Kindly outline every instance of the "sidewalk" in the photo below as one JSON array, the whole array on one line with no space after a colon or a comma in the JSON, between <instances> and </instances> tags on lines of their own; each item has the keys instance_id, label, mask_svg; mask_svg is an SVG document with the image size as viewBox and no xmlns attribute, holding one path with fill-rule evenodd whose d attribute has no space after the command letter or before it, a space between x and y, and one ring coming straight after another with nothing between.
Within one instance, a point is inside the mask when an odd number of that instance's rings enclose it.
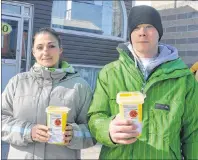
<instances>
[{"instance_id":1,"label":"sidewalk","mask_svg":"<svg viewBox=\"0 0 198 160\"><path fill-rule=\"evenodd\" d=\"M95 146L85 149L81 150L81 159L98 159L99 157L100 150L102 145L97 143ZM7 159L8 147L10 146L6 143L2 142L1 150L2 156L1 154L2 158L1 156L2 159Z\"/></svg>"},{"instance_id":2,"label":"sidewalk","mask_svg":"<svg viewBox=\"0 0 198 160\"><path fill-rule=\"evenodd\" d=\"M99 157L100 150L102 145L97 143L96 145L90 148L81 150L81 159L98 159Z\"/></svg>"}]
</instances>

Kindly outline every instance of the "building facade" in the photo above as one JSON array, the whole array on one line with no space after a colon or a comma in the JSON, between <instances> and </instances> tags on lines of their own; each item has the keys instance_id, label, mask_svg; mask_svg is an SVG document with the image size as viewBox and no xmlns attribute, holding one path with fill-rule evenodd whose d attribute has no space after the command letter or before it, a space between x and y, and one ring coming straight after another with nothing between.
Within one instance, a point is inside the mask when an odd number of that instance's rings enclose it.
<instances>
[{"instance_id":1,"label":"building facade","mask_svg":"<svg viewBox=\"0 0 198 160\"><path fill-rule=\"evenodd\" d=\"M164 34L161 41L162 43L166 43L175 46L178 50L180 52L178 52L180 56L189 67L197 61L198 61L198 1L165 1L167 2L161 1L152 1L152 6L159 10L161 16L164 29Z\"/></svg>"}]
</instances>

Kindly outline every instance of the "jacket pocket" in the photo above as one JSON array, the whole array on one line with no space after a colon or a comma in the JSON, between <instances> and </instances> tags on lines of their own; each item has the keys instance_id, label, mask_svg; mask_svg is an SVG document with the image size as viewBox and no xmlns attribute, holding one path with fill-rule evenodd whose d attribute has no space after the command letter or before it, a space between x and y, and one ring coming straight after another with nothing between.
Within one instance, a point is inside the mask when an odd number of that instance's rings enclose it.
<instances>
[{"instance_id":1,"label":"jacket pocket","mask_svg":"<svg viewBox=\"0 0 198 160\"><path fill-rule=\"evenodd\" d=\"M180 104L174 101L174 102L156 103L154 107L150 109L149 114L149 133L155 134L165 137L163 138L168 137L170 138L170 134L180 133L181 126L181 122L182 112L180 108L181 107Z\"/></svg>"},{"instance_id":2,"label":"jacket pocket","mask_svg":"<svg viewBox=\"0 0 198 160\"><path fill-rule=\"evenodd\" d=\"M154 134L156 134L162 136L166 136L165 133L167 134L168 132L169 125L170 121L169 116L169 112L167 111L156 109L152 109L150 110L149 125L149 133Z\"/></svg>"},{"instance_id":3,"label":"jacket pocket","mask_svg":"<svg viewBox=\"0 0 198 160\"><path fill-rule=\"evenodd\" d=\"M167 154L166 156L170 158L171 159L179 159L180 151L180 136L181 124L182 110L179 102L171 101L169 102L162 102L155 104L155 105L149 112L149 143L150 145L155 147L157 149L155 150L160 150L166 152ZM173 143L175 147L172 146Z\"/></svg>"}]
</instances>

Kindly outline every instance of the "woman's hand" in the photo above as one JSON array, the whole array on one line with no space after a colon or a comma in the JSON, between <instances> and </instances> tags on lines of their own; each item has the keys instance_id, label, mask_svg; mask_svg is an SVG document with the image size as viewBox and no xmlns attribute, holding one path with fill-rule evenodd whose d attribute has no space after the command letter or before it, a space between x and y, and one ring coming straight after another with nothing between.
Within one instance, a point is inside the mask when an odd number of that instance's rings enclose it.
<instances>
[{"instance_id":1,"label":"woman's hand","mask_svg":"<svg viewBox=\"0 0 198 160\"><path fill-rule=\"evenodd\" d=\"M72 126L67 124L66 129L63 135L63 140L65 145L68 145L71 140L73 137L73 130Z\"/></svg>"},{"instance_id":2,"label":"woman's hand","mask_svg":"<svg viewBox=\"0 0 198 160\"><path fill-rule=\"evenodd\" d=\"M32 140L40 142L46 142L48 141L50 137L49 132L48 134L49 128L47 126L38 124L34 126L31 131Z\"/></svg>"}]
</instances>

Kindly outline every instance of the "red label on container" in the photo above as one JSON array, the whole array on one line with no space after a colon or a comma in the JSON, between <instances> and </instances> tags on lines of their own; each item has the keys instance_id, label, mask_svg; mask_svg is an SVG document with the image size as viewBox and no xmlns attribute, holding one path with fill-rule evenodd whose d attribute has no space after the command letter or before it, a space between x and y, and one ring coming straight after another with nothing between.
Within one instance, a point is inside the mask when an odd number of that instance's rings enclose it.
<instances>
[{"instance_id":1,"label":"red label on container","mask_svg":"<svg viewBox=\"0 0 198 160\"><path fill-rule=\"evenodd\" d=\"M61 124L61 120L60 119L56 119L54 122L54 123L56 126L60 126Z\"/></svg>"},{"instance_id":2,"label":"red label on container","mask_svg":"<svg viewBox=\"0 0 198 160\"><path fill-rule=\"evenodd\" d=\"M131 110L129 113L130 117L134 118L137 117L138 113L136 110Z\"/></svg>"}]
</instances>

